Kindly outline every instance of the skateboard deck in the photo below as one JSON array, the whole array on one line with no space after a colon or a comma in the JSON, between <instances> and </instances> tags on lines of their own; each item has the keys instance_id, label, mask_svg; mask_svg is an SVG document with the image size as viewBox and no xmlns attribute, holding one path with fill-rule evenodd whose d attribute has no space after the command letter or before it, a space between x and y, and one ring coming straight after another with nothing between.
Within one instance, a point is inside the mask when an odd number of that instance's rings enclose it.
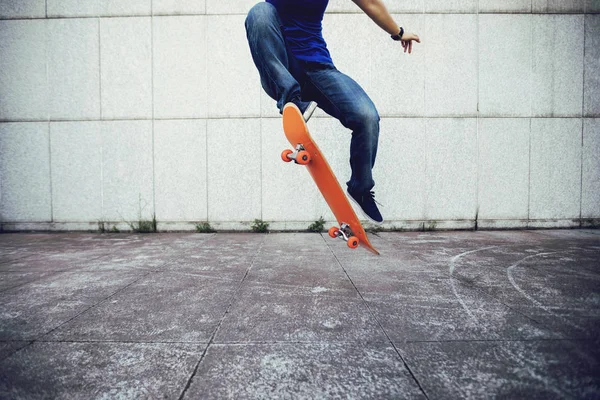
<instances>
[{"instance_id":1,"label":"skateboard deck","mask_svg":"<svg viewBox=\"0 0 600 400\"><path fill-rule=\"evenodd\" d=\"M283 126L286 137L295 150L284 150L280 157L287 162L294 161L298 164L305 165L335 217L340 227L332 227L329 231L330 237L339 237L345 239L351 248L355 248L359 245L379 256L379 252L371 245L364 229L326 159L312 138L300 110L293 103L287 103L283 111Z\"/></svg>"}]
</instances>

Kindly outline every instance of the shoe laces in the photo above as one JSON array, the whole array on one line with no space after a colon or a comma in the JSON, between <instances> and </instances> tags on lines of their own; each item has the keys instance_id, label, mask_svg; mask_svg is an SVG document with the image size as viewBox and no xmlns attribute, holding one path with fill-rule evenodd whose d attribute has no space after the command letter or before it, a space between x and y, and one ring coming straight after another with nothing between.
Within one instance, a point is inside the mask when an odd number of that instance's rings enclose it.
<instances>
[{"instance_id":1,"label":"shoe laces","mask_svg":"<svg viewBox=\"0 0 600 400\"><path fill-rule=\"evenodd\" d=\"M382 207L384 207L383 204L382 204L376 200L375 199L374 197L375 195L374 191L371 191L370 190L369 195L371 199L372 200L378 205Z\"/></svg>"}]
</instances>

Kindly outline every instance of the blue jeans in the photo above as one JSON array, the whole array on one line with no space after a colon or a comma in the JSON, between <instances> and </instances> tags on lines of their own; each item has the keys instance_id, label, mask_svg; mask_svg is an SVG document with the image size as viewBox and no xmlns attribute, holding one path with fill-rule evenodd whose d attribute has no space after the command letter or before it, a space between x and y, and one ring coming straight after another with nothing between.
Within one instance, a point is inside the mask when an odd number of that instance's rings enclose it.
<instances>
[{"instance_id":1,"label":"blue jeans","mask_svg":"<svg viewBox=\"0 0 600 400\"><path fill-rule=\"evenodd\" d=\"M349 190L362 192L371 190L374 185L372 170L376 157L379 134L379 115L372 101L361 87L351 78L337 70L333 64L306 62L296 59L288 50L282 33L281 22L274 6L266 2L260 2L250 10L245 23L248 41L254 62L259 72L262 86L266 93L277 102L280 113L286 103L291 102L301 105L310 101L315 101L321 109L341 122L343 126L352 131L350 151L351 178L347 183Z\"/></svg>"}]
</instances>

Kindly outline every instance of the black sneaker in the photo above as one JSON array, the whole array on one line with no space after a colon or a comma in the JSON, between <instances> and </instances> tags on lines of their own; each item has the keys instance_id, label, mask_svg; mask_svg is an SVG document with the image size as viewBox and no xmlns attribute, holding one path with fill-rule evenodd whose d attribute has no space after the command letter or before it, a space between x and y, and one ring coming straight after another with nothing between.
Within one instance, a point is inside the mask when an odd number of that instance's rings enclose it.
<instances>
[{"instance_id":1,"label":"black sneaker","mask_svg":"<svg viewBox=\"0 0 600 400\"><path fill-rule=\"evenodd\" d=\"M374 199L374 191L369 191L361 193L348 190L348 194L350 198L358 205L359 205L366 217L372 222L378 224L382 224L384 220L380 212Z\"/></svg>"}]
</instances>

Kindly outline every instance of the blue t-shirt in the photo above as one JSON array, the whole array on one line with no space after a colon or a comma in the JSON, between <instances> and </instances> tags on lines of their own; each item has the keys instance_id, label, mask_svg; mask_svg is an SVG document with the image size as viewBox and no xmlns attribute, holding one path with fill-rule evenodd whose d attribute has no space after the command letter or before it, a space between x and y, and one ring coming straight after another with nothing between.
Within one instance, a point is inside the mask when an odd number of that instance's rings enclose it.
<instances>
[{"instance_id":1,"label":"blue t-shirt","mask_svg":"<svg viewBox=\"0 0 600 400\"><path fill-rule=\"evenodd\" d=\"M305 61L312 61L328 63L332 63L331 57L322 34L322 22L329 0L265 0L269 3L275 6L277 10L283 25L283 33L287 44L293 55L299 59Z\"/></svg>"}]
</instances>

